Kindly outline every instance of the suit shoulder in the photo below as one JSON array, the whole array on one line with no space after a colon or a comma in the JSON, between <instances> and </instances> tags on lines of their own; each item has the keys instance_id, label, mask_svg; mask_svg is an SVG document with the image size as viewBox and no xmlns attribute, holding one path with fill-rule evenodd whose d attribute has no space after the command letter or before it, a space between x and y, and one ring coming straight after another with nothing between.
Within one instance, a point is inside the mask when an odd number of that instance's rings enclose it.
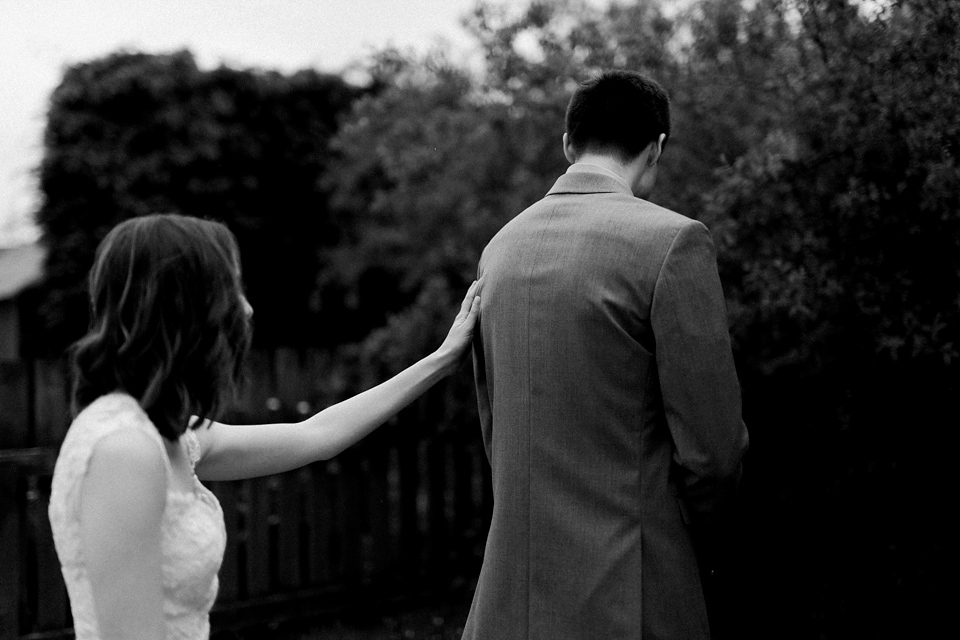
<instances>
[{"instance_id":1,"label":"suit shoulder","mask_svg":"<svg viewBox=\"0 0 960 640\"><path fill-rule=\"evenodd\" d=\"M549 206L545 198L531 204L525 209L507 221L489 240L484 250L484 254L490 246L495 244L502 239L514 233L519 227L523 227L528 218L535 215L540 211Z\"/></svg>"},{"instance_id":2,"label":"suit shoulder","mask_svg":"<svg viewBox=\"0 0 960 640\"><path fill-rule=\"evenodd\" d=\"M683 231L690 231L707 228L700 222L674 211L648 201L638 198L630 198L630 204L637 216L638 223L660 227L665 231L676 233Z\"/></svg>"}]
</instances>

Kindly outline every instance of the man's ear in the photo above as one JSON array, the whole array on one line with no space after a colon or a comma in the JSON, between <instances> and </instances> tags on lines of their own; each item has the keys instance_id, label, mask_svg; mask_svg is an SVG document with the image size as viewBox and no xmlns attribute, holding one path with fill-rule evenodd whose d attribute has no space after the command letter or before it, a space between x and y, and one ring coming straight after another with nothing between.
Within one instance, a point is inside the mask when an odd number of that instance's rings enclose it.
<instances>
[{"instance_id":1,"label":"man's ear","mask_svg":"<svg viewBox=\"0 0 960 640\"><path fill-rule=\"evenodd\" d=\"M571 141L567 133L563 133L562 142L564 154L567 160L573 165L576 161L576 154Z\"/></svg>"},{"instance_id":2,"label":"man's ear","mask_svg":"<svg viewBox=\"0 0 960 640\"><path fill-rule=\"evenodd\" d=\"M655 141L651 141L650 146L650 153L648 157L648 166L653 166L659 161L666 138L666 134L661 133Z\"/></svg>"}]
</instances>

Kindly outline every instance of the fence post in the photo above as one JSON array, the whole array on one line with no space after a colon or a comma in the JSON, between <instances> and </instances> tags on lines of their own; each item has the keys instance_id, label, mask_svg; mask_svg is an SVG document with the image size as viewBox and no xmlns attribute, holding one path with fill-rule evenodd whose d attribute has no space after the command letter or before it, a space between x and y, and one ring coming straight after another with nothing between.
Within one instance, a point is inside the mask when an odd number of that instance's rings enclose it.
<instances>
[{"instance_id":1,"label":"fence post","mask_svg":"<svg viewBox=\"0 0 960 640\"><path fill-rule=\"evenodd\" d=\"M443 573L450 570L449 561L449 540L447 528L446 498L447 488L446 472L447 468L447 450L444 432L434 436L426 448L427 474L427 489L429 510L428 517L429 526L428 565L431 572Z\"/></svg>"},{"instance_id":2,"label":"fence post","mask_svg":"<svg viewBox=\"0 0 960 640\"><path fill-rule=\"evenodd\" d=\"M49 360L38 359L34 363L34 386L35 390L34 407L36 442L37 446L59 446L63 439L70 421L69 390L67 368L63 359Z\"/></svg>"},{"instance_id":3,"label":"fence post","mask_svg":"<svg viewBox=\"0 0 960 640\"><path fill-rule=\"evenodd\" d=\"M422 545L419 528L417 504L419 484L418 438L412 425L421 424L420 415L422 401L418 401L401 412L398 439L399 498L398 513L400 524L399 540L400 558L403 574L415 575L420 571Z\"/></svg>"},{"instance_id":4,"label":"fence post","mask_svg":"<svg viewBox=\"0 0 960 640\"><path fill-rule=\"evenodd\" d=\"M248 507L246 525L246 581L249 597L261 596L269 592L271 587L270 512L272 492L270 485L273 476L268 476L244 481L247 489L247 503Z\"/></svg>"},{"instance_id":5,"label":"fence post","mask_svg":"<svg viewBox=\"0 0 960 640\"><path fill-rule=\"evenodd\" d=\"M220 601L231 602L238 598L239 590L239 554L240 532L238 508L238 481L220 481L211 483L211 488L220 503L224 516L224 521L227 539L224 557L219 574L219 581L220 587L218 596Z\"/></svg>"},{"instance_id":6,"label":"fence post","mask_svg":"<svg viewBox=\"0 0 960 640\"><path fill-rule=\"evenodd\" d=\"M238 420L242 422L259 421L267 421L274 418L264 418L268 415L267 406L267 400L275 395L274 363L273 352L257 349L252 351L248 354L246 371L247 380L240 392L237 402L232 405L227 413L226 421Z\"/></svg>"},{"instance_id":7,"label":"fence post","mask_svg":"<svg viewBox=\"0 0 960 640\"><path fill-rule=\"evenodd\" d=\"M362 479L361 462L355 450L340 454L339 472L334 476L333 481L336 488L336 529L339 545L339 556L337 566L340 571L340 578L347 586L361 582L361 511L363 507L360 492L360 483Z\"/></svg>"},{"instance_id":8,"label":"fence post","mask_svg":"<svg viewBox=\"0 0 960 640\"><path fill-rule=\"evenodd\" d=\"M306 581L303 575L301 557L301 537L302 487L305 483L304 474L309 472L301 469L288 472L279 476L280 486L277 509L278 513L277 554L278 565L277 570L278 585L285 588L302 586Z\"/></svg>"},{"instance_id":9,"label":"fence post","mask_svg":"<svg viewBox=\"0 0 960 640\"><path fill-rule=\"evenodd\" d=\"M390 536L388 483L389 463L389 451L385 440L379 439L370 451L368 460L366 485L368 489L367 504L372 544L371 572L375 574L385 573L389 566L391 554Z\"/></svg>"},{"instance_id":10,"label":"fence post","mask_svg":"<svg viewBox=\"0 0 960 640\"><path fill-rule=\"evenodd\" d=\"M313 381L308 368L309 362L304 362L307 356L301 356L297 350L290 348L276 348L274 355L275 385L276 396L280 401L286 418L299 420L305 418L314 410L311 389ZM300 405L301 401L308 403L302 408L307 410L302 413Z\"/></svg>"},{"instance_id":11,"label":"fence post","mask_svg":"<svg viewBox=\"0 0 960 640\"><path fill-rule=\"evenodd\" d=\"M18 494L18 474L15 467L0 464L0 543L0 567L4 567L0 572L0 640L16 640L19 635L19 615L20 597L21 527Z\"/></svg>"},{"instance_id":12,"label":"fence post","mask_svg":"<svg viewBox=\"0 0 960 640\"><path fill-rule=\"evenodd\" d=\"M0 362L0 449L7 448L16 448L28 446L29 419L30 415L27 369L23 362Z\"/></svg>"},{"instance_id":13,"label":"fence post","mask_svg":"<svg viewBox=\"0 0 960 640\"><path fill-rule=\"evenodd\" d=\"M309 581L314 584L324 584L331 581L331 551L332 509L330 495L331 476L328 472L330 462L311 465L309 483L306 489L306 498L305 517L308 529Z\"/></svg>"},{"instance_id":14,"label":"fence post","mask_svg":"<svg viewBox=\"0 0 960 640\"><path fill-rule=\"evenodd\" d=\"M49 477L34 477L29 480L27 517L33 540L36 559L36 580L35 584L37 601L35 622L39 631L56 630L62 629L67 623L68 599L57 554L55 548L48 516L50 486Z\"/></svg>"},{"instance_id":15,"label":"fence post","mask_svg":"<svg viewBox=\"0 0 960 640\"><path fill-rule=\"evenodd\" d=\"M21 573L20 569L22 533L21 514L19 495L19 471L14 465L0 465L0 568L0 640L15 640L19 635L19 620ZM24 447L28 440L28 392L25 366L20 362L0 362L0 449Z\"/></svg>"},{"instance_id":16,"label":"fence post","mask_svg":"<svg viewBox=\"0 0 960 640\"><path fill-rule=\"evenodd\" d=\"M475 500L474 491L474 475L482 475L480 468L485 462L469 444L462 431L457 434L452 452L454 475L454 530L457 536L456 549L459 563L469 558L475 539L477 521L481 519L479 506Z\"/></svg>"}]
</instances>

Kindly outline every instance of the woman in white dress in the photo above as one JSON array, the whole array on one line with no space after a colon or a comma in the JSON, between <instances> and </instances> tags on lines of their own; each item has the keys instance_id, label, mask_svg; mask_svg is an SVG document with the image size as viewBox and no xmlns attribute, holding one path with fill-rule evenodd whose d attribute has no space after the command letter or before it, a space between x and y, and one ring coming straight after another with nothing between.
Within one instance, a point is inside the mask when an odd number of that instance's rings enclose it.
<instances>
[{"instance_id":1,"label":"woman in white dress","mask_svg":"<svg viewBox=\"0 0 960 640\"><path fill-rule=\"evenodd\" d=\"M230 480L278 473L333 456L363 438L459 365L470 344L479 309L478 283L471 285L444 343L433 353L387 381L298 423L234 426L211 421L235 390L249 341L251 309L243 293L236 240L220 223L174 215L156 215L131 219L115 227L100 244L89 279L92 317L90 333L74 346L74 420L63 443L55 469L49 511L55 543L70 598L77 640L109 639L197 640L209 637L208 615L217 593L217 574L226 545L223 515L216 498L199 480Z\"/></svg>"}]
</instances>

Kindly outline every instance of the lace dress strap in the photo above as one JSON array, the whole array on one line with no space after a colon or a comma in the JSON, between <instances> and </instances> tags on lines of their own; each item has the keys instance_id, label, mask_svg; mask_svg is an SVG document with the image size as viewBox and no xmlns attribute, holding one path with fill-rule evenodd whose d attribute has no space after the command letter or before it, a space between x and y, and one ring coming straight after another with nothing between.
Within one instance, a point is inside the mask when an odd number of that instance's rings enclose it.
<instances>
[{"instance_id":1,"label":"lace dress strap","mask_svg":"<svg viewBox=\"0 0 960 640\"><path fill-rule=\"evenodd\" d=\"M187 454L192 467L195 467L198 461L200 460L202 453L201 445L194 429L188 427L184 432L182 436L184 438Z\"/></svg>"}]
</instances>

